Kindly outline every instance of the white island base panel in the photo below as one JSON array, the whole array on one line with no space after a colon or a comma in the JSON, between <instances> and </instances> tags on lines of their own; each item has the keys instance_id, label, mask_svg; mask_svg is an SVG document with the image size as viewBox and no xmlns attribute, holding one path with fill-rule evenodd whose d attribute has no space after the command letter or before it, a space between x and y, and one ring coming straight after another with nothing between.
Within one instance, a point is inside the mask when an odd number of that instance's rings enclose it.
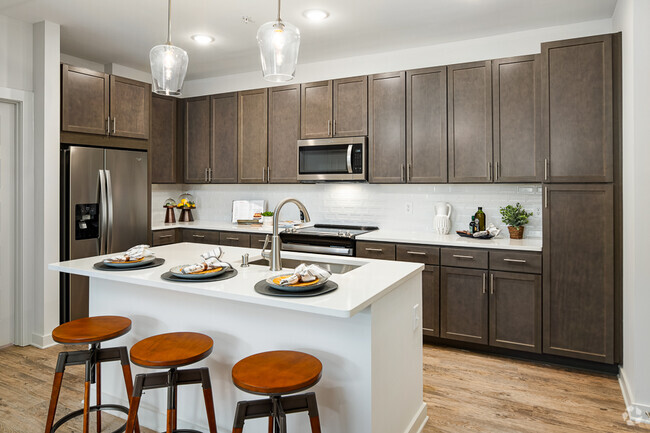
<instances>
[{"instance_id":1,"label":"white island base panel","mask_svg":"<svg viewBox=\"0 0 650 433\"><path fill-rule=\"evenodd\" d=\"M323 433L421 433L427 418L423 400L421 314L421 275L417 273L364 310L347 319L222 299L90 277L90 315L119 315L129 317L133 323L132 330L123 337L107 342L104 346L132 345L149 336L166 332L193 331L209 335L214 341L214 352L206 359L187 368L207 366L210 371L217 422L219 432L231 432L237 401L264 398L239 391L231 382L231 368L238 360L255 353L272 350L295 350L309 353L319 358L323 364L322 380L310 390L316 394ZM178 388L178 428L208 431L204 403L200 385L187 385ZM144 391L138 416L141 424L156 431L165 430L166 389ZM102 364L102 402L128 405L119 363ZM307 412L287 415L288 431L294 433L310 432ZM245 433L267 433L267 419L246 420ZM133 366L133 374L157 371Z\"/></svg>"}]
</instances>

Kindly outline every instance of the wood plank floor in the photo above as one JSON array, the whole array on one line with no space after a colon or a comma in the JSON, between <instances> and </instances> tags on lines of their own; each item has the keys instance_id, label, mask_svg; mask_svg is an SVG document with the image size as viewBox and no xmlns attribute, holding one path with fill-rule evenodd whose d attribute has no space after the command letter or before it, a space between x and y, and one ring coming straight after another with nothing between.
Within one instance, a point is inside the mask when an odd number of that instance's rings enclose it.
<instances>
[{"instance_id":1,"label":"wood plank floor","mask_svg":"<svg viewBox=\"0 0 650 433\"><path fill-rule=\"evenodd\" d=\"M611 376L579 372L517 360L441 347L424 346L424 399L428 406L429 421L424 433L471 432L518 433L633 432L650 431L649 426L627 426L623 419L624 405L616 377ZM65 349L61 345L44 350L28 347L11 347L0 349L0 433L36 433L43 432L57 353ZM57 417L81 407L83 383L83 367L71 367L66 370ZM106 414L103 418L105 432L113 431L120 425L121 421ZM81 421L62 427L58 432L75 433L81 432ZM151 433L150 429L142 429L143 433Z\"/></svg>"}]
</instances>

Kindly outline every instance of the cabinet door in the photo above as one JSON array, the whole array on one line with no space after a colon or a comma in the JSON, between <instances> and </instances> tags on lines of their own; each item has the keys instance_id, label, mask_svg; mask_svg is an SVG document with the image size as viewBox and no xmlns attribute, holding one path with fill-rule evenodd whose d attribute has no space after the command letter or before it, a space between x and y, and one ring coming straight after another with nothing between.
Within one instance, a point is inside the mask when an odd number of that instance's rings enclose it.
<instances>
[{"instance_id":1,"label":"cabinet door","mask_svg":"<svg viewBox=\"0 0 650 433\"><path fill-rule=\"evenodd\" d=\"M493 126L495 177L495 182L539 182L543 180L544 168L544 151L541 139L540 55L531 55L492 61L493 111Z\"/></svg>"},{"instance_id":2,"label":"cabinet door","mask_svg":"<svg viewBox=\"0 0 650 433\"><path fill-rule=\"evenodd\" d=\"M440 300L440 268L437 266L429 266L428 264L422 274L422 326L424 335L433 336L440 336L439 322Z\"/></svg>"},{"instance_id":3,"label":"cabinet door","mask_svg":"<svg viewBox=\"0 0 650 433\"><path fill-rule=\"evenodd\" d=\"M152 183L178 183L177 170L177 142L176 138L177 132L177 98L152 95L152 130L150 144L152 167Z\"/></svg>"},{"instance_id":4,"label":"cabinet door","mask_svg":"<svg viewBox=\"0 0 650 433\"><path fill-rule=\"evenodd\" d=\"M613 178L613 126L612 35L597 36L542 44L542 99L543 127L548 164L548 181L553 182L611 182Z\"/></svg>"},{"instance_id":5,"label":"cabinet door","mask_svg":"<svg viewBox=\"0 0 650 433\"><path fill-rule=\"evenodd\" d=\"M110 75L110 105L111 127L111 135L115 136L142 139L149 139L150 113L150 108L152 93L150 84L116 76Z\"/></svg>"},{"instance_id":6,"label":"cabinet door","mask_svg":"<svg viewBox=\"0 0 650 433\"><path fill-rule=\"evenodd\" d=\"M237 113L237 93L230 93L228 94L216 95L211 97L211 146L210 150L211 154L210 160L211 174L210 179L212 183L237 183L237 165L238 157L237 130L238 126Z\"/></svg>"},{"instance_id":7,"label":"cabinet door","mask_svg":"<svg viewBox=\"0 0 650 433\"><path fill-rule=\"evenodd\" d=\"M188 242L208 244L213 244L218 245L220 242L220 232L216 231L201 230L183 229L182 238L184 242Z\"/></svg>"},{"instance_id":8,"label":"cabinet door","mask_svg":"<svg viewBox=\"0 0 650 433\"><path fill-rule=\"evenodd\" d=\"M301 84L301 139L307 139L332 137L332 81L324 81L320 82Z\"/></svg>"},{"instance_id":9,"label":"cabinet door","mask_svg":"<svg viewBox=\"0 0 650 433\"><path fill-rule=\"evenodd\" d=\"M448 66L448 130L449 138L448 145L449 183L492 182L492 104L491 61Z\"/></svg>"},{"instance_id":10,"label":"cabinet door","mask_svg":"<svg viewBox=\"0 0 650 433\"><path fill-rule=\"evenodd\" d=\"M240 183L267 183L267 148L268 144L267 113L268 102L267 89L258 89L244 92L239 92L238 141L239 160L238 175Z\"/></svg>"},{"instance_id":11,"label":"cabinet door","mask_svg":"<svg viewBox=\"0 0 650 433\"><path fill-rule=\"evenodd\" d=\"M405 170L406 154L406 126L405 117L406 107L405 72L398 72L373 75L369 77L369 181L373 183L404 183L406 175Z\"/></svg>"},{"instance_id":12,"label":"cabinet door","mask_svg":"<svg viewBox=\"0 0 650 433\"><path fill-rule=\"evenodd\" d=\"M192 98L184 100L184 179L186 183L207 183L208 179L208 170L210 163L210 97L204 97Z\"/></svg>"},{"instance_id":13,"label":"cabinet door","mask_svg":"<svg viewBox=\"0 0 650 433\"><path fill-rule=\"evenodd\" d=\"M222 232L220 235L220 245L250 248L250 234L230 232Z\"/></svg>"},{"instance_id":14,"label":"cabinet door","mask_svg":"<svg viewBox=\"0 0 650 433\"><path fill-rule=\"evenodd\" d=\"M333 80L333 123L332 130L333 136L339 137L356 136L367 136L368 112L368 85L367 76L358 77Z\"/></svg>"},{"instance_id":15,"label":"cabinet door","mask_svg":"<svg viewBox=\"0 0 650 433\"><path fill-rule=\"evenodd\" d=\"M62 78L62 91L61 98L62 102L61 123L62 131L108 135L109 97L109 76L106 74L63 64L61 68Z\"/></svg>"},{"instance_id":16,"label":"cabinet door","mask_svg":"<svg viewBox=\"0 0 650 433\"><path fill-rule=\"evenodd\" d=\"M457 340L484 344L488 344L488 305L487 282L487 271L472 269L466 269L446 267L441 267L440 304L440 337Z\"/></svg>"},{"instance_id":17,"label":"cabinet door","mask_svg":"<svg viewBox=\"0 0 650 433\"><path fill-rule=\"evenodd\" d=\"M177 242L177 229L167 229L165 230L161 230L153 231L152 236L152 246L160 246L165 245L172 244Z\"/></svg>"},{"instance_id":18,"label":"cabinet door","mask_svg":"<svg viewBox=\"0 0 650 433\"><path fill-rule=\"evenodd\" d=\"M489 325L489 345L537 353L541 353L541 298L541 276L539 275L505 272L492 272L490 276Z\"/></svg>"},{"instance_id":19,"label":"cabinet door","mask_svg":"<svg viewBox=\"0 0 650 433\"><path fill-rule=\"evenodd\" d=\"M543 217L544 230L543 269L543 293L544 353L609 363L613 363L614 339L614 258L613 185L558 185L545 185L544 195L545 199ZM582 227L576 220L583 216L587 217L589 227Z\"/></svg>"},{"instance_id":20,"label":"cabinet door","mask_svg":"<svg viewBox=\"0 0 650 433\"><path fill-rule=\"evenodd\" d=\"M292 86L274 87L269 89L269 142L268 146L269 168L269 183L297 183L297 142L300 138L300 85L290 85Z\"/></svg>"},{"instance_id":21,"label":"cabinet door","mask_svg":"<svg viewBox=\"0 0 650 433\"><path fill-rule=\"evenodd\" d=\"M250 234L250 246L251 248L260 249L263 247L266 240L267 235L265 234ZM269 242L266 248L270 248L271 243L270 236L269 234Z\"/></svg>"},{"instance_id":22,"label":"cabinet door","mask_svg":"<svg viewBox=\"0 0 650 433\"><path fill-rule=\"evenodd\" d=\"M407 180L411 183L447 183L447 75L446 67L437 67L406 72L407 123Z\"/></svg>"}]
</instances>

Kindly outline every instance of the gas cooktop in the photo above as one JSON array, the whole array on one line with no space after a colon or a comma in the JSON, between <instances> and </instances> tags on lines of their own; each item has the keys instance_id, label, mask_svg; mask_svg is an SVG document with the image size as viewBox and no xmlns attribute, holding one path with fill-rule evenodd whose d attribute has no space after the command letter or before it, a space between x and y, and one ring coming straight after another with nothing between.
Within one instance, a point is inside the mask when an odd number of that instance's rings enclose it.
<instances>
[{"instance_id":1,"label":"gas cooktop","mask_svg":"<svg viewBox=\"0 0 650 433\"><path fill-rule=\"evenodd\" d=\"M348 238L352 239L359 235L378 229L378 227L374 226L343 225L323 224L315 224L314 226L286 230L282 233L321 237L331 237Z\"/></svg>"}]
</instances>

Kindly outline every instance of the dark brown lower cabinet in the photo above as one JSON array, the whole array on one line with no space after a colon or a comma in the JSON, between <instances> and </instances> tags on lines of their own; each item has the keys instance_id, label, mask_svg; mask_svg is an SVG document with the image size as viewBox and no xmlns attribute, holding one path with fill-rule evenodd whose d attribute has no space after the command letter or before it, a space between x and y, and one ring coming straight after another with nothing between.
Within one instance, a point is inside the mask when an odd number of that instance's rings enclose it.
<instances>
[{"instance_id":1,"label":"dark brown lower cabinet","mask_svg":"<svg viewBox=\"0 0 650 433\"><path fill-rule=\"evenodd\" d=\"M424 335L439 337L440 333L439 321L440 301L440 266L426 265L422 275L422 326Z\"/></svg>"},{"instance_id":2,"label":"dark brown lower cabinet","mask_svg":"<svg viewBox=\"0 0 650 433\"><path fill-rule=\"evenodd\" d=\"M245 233L231 232L222 232L220 235L220 245L240 247L250 248L250 235Z\"/></svg>"},{"instance_id":3,"label":"dark brown lower cabinet","mask_svg":"<svg viewBox=\"0 0 650 433\"><path fill-rule=\"evenodd\" d=\"M204 230L197 230L183 229L183 233L182 236L183 242L188 242L210 244L220 244L220 233L216 231Z\"/></svg>"},{"instance_id":4,"label":"dark brown lower cabinet","mask_svg":"<svg viewBox=\"0 0 650 433\"><path fill-rule=\"evenodd\" d=\"M261 249L264 245L267 234L251 234L250 237L250 247L253 248L257 248ZM269 242L266 248L270 248L271 244L271 236L269 236Z\"/></svg>"},{"instance_id":5,"label":"dark brown lower cabinet","mask_svg":"<svg viewBox=\"0 0 650 433\"><path fill-rule=\"evenodd\" d=\"M159 246L171 244L175 243L179 241L179 237L177 229L167 229L165 230L159 230L153 231L152 236L152 246Z\"/></svg>"},{"instance_id":6,"label":"dark brown lower cabinet","mask_svg":"<svg viewBox=\"0 0 650 433\"><path fill-rule=\"evenodd\" d=\"M541 294L541 275L507 272L490 272L489 323L489 345L528 352L541 353Z\"/></svg>"},{"instance_id":7,"label":"dark brown lower cabinet","mask_svg":"<svg viewBox=\"0 0 650 433\"><path fill-rule=\"evenodd\" d=\"M450 339L483 344L488 344L488 313L487 270L482 270L445 267L441 267L440 290L440 337Z\"/></svg>"}]
</instances>

